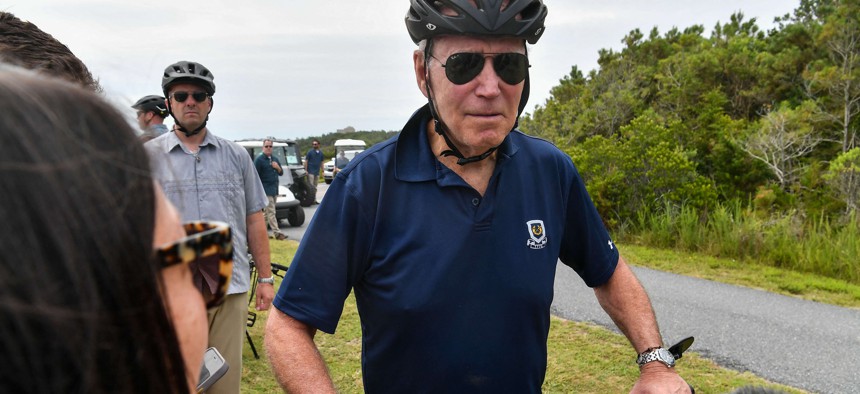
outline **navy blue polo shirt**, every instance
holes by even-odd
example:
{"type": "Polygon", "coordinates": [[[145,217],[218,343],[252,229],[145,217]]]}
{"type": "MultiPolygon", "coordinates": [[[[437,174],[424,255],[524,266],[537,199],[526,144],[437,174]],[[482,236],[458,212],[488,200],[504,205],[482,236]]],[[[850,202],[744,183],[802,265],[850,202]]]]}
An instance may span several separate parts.
{"type": "Polygon", "coordinates": [[[570,158],[548,142],[513,131],[500,146],[496,168],[483,197],[433,156],[425,134],[429,113],[426,106],[414,114],[401,134],[364,152],[337,174],[308,229],[275,299],[275,307],[298,320],[329,333],[334,333],[347,295],[354,289],[363,332],[362,365],[366,392],[540,392],[546,369],[546,348],[555,271],[558,259],[575,269],[589,286],[603,285],[613,273],[619,256],[570,158]]]}

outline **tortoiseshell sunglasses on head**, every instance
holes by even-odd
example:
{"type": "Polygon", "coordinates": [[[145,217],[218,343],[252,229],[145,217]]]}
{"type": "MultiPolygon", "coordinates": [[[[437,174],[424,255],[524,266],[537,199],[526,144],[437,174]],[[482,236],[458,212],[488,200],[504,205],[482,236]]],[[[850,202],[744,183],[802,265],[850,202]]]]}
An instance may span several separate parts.
{"type": "Polygon", "coordinates": [[[224,222],[210,221],[212,222],[196,221],[183,224],[187,236],[171,244],[160,247],[156,251],[158,260],[164,268],[177,264],[187,264],[192,271],[194,285],[201,291],[207,308],[216,307],[222,303],[228,288],[232,274],[233,258],[232,236],[230,227],[224,222]]]}

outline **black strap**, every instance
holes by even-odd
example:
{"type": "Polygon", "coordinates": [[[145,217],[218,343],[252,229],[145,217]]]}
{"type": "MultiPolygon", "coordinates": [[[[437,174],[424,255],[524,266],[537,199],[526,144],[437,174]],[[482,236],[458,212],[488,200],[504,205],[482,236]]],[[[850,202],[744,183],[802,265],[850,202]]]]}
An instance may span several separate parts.
{"type": "Polygon", "coordinates": [[[462,166],[463,165],[475,162],[480,161],[488,157],[499,148],[498,146],[492,147],[487,151],[480,155],[465,157],[456,147],[448,137],[448,133],[441,131],[444,127],[442,123],[434,117],[435,127],[436,132],[442,136],[446,143],[449,149],[441,152],[441,156],[453,156],[458,157],[457,164],[462,166]]]}

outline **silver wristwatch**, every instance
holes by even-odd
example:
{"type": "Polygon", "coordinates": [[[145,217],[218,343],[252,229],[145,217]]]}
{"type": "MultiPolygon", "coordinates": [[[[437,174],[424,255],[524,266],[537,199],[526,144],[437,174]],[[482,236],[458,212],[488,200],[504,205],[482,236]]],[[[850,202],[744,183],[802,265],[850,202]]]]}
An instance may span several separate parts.
{"type": "Polygon", "coordinates": [[[257,283],[274,284],[274,277],[264,278],[259,278],[258,276],[257,283]]]}
{"type": "Polygon", "coordinates": [[[648,350],[638,355],[636,362],[640,367],[650,362],[657,361],[661,362],[670,368],[675,366],[675,358],[673,354],[668,350],[661,347],[648,350]]]}

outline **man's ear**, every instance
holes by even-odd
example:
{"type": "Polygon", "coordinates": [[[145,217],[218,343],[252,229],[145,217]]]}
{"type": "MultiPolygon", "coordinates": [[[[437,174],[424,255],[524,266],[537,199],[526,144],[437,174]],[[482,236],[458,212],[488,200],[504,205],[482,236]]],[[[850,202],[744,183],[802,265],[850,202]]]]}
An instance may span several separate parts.
{"type": "Polygon", "coordinates": [[[413,59],[415,75],[417,84],[420,90],[425,97],[428,97],[427,84],[427,72],[424,57],[424,53],[420,49],[413,52],[413,59]]]}

